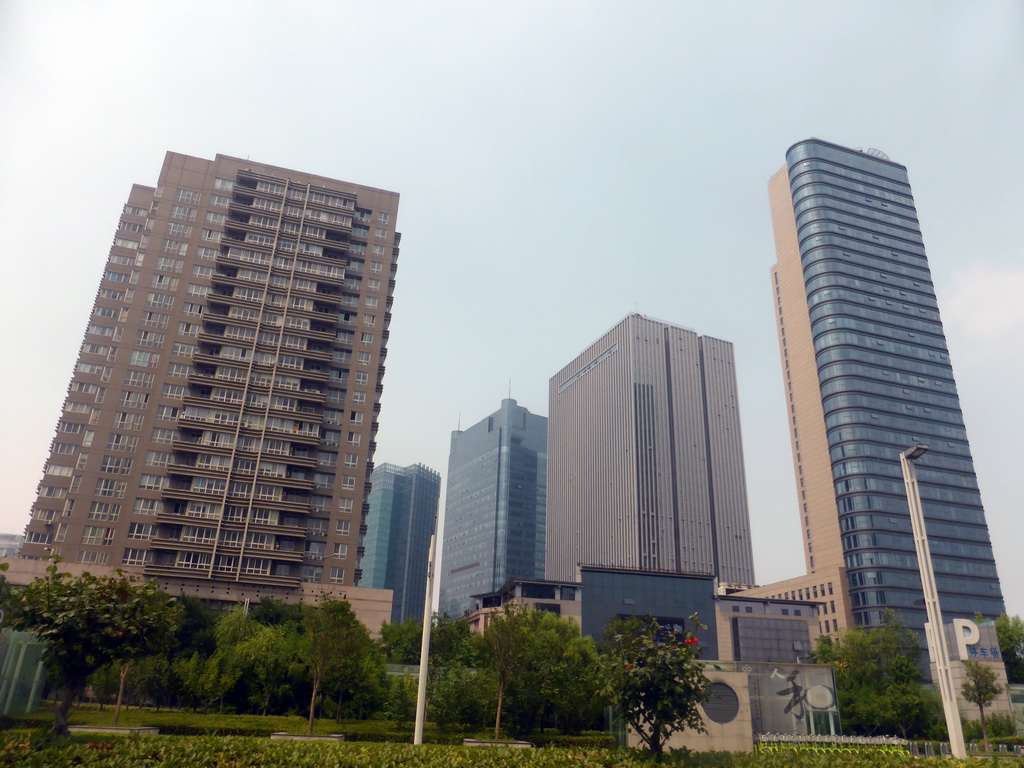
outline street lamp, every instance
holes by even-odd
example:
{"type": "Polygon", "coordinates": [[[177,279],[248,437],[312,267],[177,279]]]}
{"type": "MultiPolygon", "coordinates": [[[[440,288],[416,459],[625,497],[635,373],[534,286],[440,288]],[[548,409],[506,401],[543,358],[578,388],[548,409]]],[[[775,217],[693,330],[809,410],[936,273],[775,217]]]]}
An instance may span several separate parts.
{"type": "Polygon", "coordinates": [[[925,454],[930,447],[925,444],[917,444],[900,453],[900,457],[905,484],[928,621],[925,626],[929,654],[935,666],[953,757],[964,759],[966,754],[957,700],[950,667],[948,645],[943,623],[926,529],[917,477],[915,461],[925,454]]]}
{"type": "Polygon", "coordinates": [[[420,661],[418,681],[413,744],[420,746],[423,742],[423,734],[425,715],[426,694],[429,652],[432,624],[432,604],[434,588],[434,580],[437,528],[437,516],[435,515],[432,534],[429,545],[423,617],[421,640],[420,661]]]}

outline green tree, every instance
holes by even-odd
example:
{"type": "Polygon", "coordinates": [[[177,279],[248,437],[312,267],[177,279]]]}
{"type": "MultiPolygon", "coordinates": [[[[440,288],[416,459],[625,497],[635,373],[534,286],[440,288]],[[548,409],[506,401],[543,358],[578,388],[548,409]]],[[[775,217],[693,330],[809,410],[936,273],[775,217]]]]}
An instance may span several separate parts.
{"type": "Polygon", "coordinates": [[[371,644],[368,631],[360,622],[346,601],[335,601],[324,596],[318,606],[304,606],[303,625],[306,632],[298,649],[298,655],[308,668],[312,684],[307,733],[312,734],[314,724],[316,701],[326,674],[330,672],[344,672],[346,667],[358,669],[362,655],[371,644]]]}
{"type": "Polygon", "coordinates": [[[820,636],[813,656],[815,663],[832,664],[836,680],[838,704],[843,716],[844,729],[856,735],[898,734],[905,738],[923,735],[939,717],[938,701],[921,687],[921,675],[918,664],[920,649],[916,634],[901,623],[895,613],[885,612],[881,626],[869,628],[851,628],[838,637],[820,636]]]}
{"type": "Polygon", "coordinates": [[[176,628],[178,611],[174,601],[159,593],[155,582],[137,583],[121,574],[99,577],[86,573],[76,578],[59,570],[56,557],[47,568],[47,576],[15,591],[8,622],[12,628],[32,632],[46,647],[43,658],[51,677],[62,692],[54,704],[54,734],[67,735],[68,719],[76,701],[80,699],[89,676],[101,667],[116,660],[134,659],[152,651],[154,643],[160,642],[176,628]]]}
{"type": "Polygon", "coordinates": [[[247,681],[250,692],[250,703],[263,715],[267,714],[270,703],[274,698],[290,691],[289,675],[296,652],[299,639],[296,633],[281,625],[267,626],[256,624],[256,631],[234,647],[235,660],[247,681]]]}
{"type": "MultiPolygon", "coordinates": [[[[657,760],[661,760],[665,745],[672,733],[687,728],[702,732],[705,728],[697,706],[707,699],[710,685],[698,662],[700,647],[693,631],[667,634],[651,616],[642,619],[634,618],[618,622],[611,633],[604,660],[607,694],[622,713],[625,720],[640,737],[657,760]]],[[[689,618],[699,627],[696,614],[689,618]]]]}
{"type": "Polygon", "coordinates": [[[995,623],[1002,659],[1006,668],[1008,682],[1012,684],[1024,684],[1024,621],[1018,616],[1010,617],[1004,614],[995,619],[995,623]]]}
{"type": "Polygon", "coordinates": [[[380,637],[378,643],[386,655],[387,662],[392,664],[413,665],[419,664],[422,633],[420,621],[410,617],[402,622],[396,623],[384,622],[380,629],[380,637]]]}
{"type": "Polygon", "coordinates": [[[985,751],[990,751],[985,714],[985,709],[1005,690],[997,681],[997,674],[991,665],[982,663],[975,660],[967,660],[963,662],[965,674],[965,680],[961,688],[961,693],[965,700],[978,706],[979,710],[979,717],[985,751]]]}
{"type": "Polygon", "coordinates": [[[208,710],[221,703],[226,695],[237,683],[241,675],[241,670],[224,652],[219,650],[205,659],[197,652],[187,659],[175,659],[172,669],[180,682],[184,696],[194,711],[198,709],[208,710]]]}
{"type": "Polygon", "coordinates": [[[494,729],[494,740],[500,739],[502,713],[505,695],[511,682],[522,674],[528,658],[530,643],[530,612],[518,607],[511,603],[506,603],[501,612],[493,617],[485,630],[484,635],[489,664],[494,673],[497,684],[497,699],[494,729]]]}

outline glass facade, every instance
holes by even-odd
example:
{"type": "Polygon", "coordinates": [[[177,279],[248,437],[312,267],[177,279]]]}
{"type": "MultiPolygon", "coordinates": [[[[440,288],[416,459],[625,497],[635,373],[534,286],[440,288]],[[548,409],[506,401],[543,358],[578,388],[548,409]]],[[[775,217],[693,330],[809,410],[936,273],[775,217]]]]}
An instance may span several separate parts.
{"type": "Polygon", "coordinates": [[[510,578],[543,579],[545,548],[545,512],[547,485],[547,419],[532,413],[507,398],[498,411],[470,428],[453,433],[448,473],[439,610],[459,617],[476,607],[472,595],[497,591],[510,578]]]}
{"type": "Polygon", "coordinates": [[[906,169],[875,152],[864,153],[813,139],[794,145],[786,155],[819,382],[854,623],[877,625],[884,610],[895,610],[909,627],[923,628],[925,611],[899,458],[900,451],[920,442],[931,448],[917,463],[922,497],[942,607],[948,618],[999,615],[1004,607],[966,432],[906,169]]]}
{"type": "Polygon", "coordinates": [[[705,628],[694,631],[700,642],[703,659],[716,659],[719,655],[713,577],[581,567],[580,571],[583,597],[581,630],[583,635],[600,640],[609,622],[619,616],[653,616],[662,627],[682,630],[695,630],[689,617],[695,614],[705,628]]]}
{"type": "Polygon", "coordinates": [[[369,495],[369,510],[366,520],[367,530],[363,540],[362,573],[359,586],[393,590],[391,622],[396,623],[409,618],[422,619],[430,539],[437,512],[441,478],[437,472],[422,465],[403,467],[383,463],[375,469],[371,477],[372,490],[369,495]]]}

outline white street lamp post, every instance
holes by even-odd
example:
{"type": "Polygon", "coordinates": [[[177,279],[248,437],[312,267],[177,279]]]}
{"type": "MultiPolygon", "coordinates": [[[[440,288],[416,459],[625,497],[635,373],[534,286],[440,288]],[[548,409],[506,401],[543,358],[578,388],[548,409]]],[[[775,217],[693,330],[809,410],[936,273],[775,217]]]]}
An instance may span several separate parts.
{"type": "Polygon", "coordinates": [[[930,656],[935,665],[937,679],[945,716],[952,754],[957,758],[965,758],[966,754],[957,700],[950,667],[948,645],[943,623],[926,529],[916,471],[915,461],[927,452],[929,445],[918,444],[902,452],[900,458],[904,477],[912,527],[928,619],[925,628],[930,656]]]}
{"type": "Polygon", "coordinates": [[[430,541],[429,548],[422,630],[418,684],[414,732],[414,744],[420,746],[423,742],[423,729],[424,725],[430,639],[432,624],[432,603],[434,587],[434,569],[437,521],[435,516],[434,529],[430,541]]]}

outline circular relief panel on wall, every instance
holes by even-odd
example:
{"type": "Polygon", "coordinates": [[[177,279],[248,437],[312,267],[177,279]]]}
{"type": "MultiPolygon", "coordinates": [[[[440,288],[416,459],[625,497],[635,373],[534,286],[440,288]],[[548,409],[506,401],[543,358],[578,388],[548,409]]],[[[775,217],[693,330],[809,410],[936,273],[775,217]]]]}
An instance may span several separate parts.
{"type": "Polygon", "coordinates": [[[739,709],[739,700],[735,691],[727,684],[720,682],[712,682],[709,689],[709,698],[703,705],[704,712],[714,723],[725,724],[730,722],[737,716],[739,709]]]}

